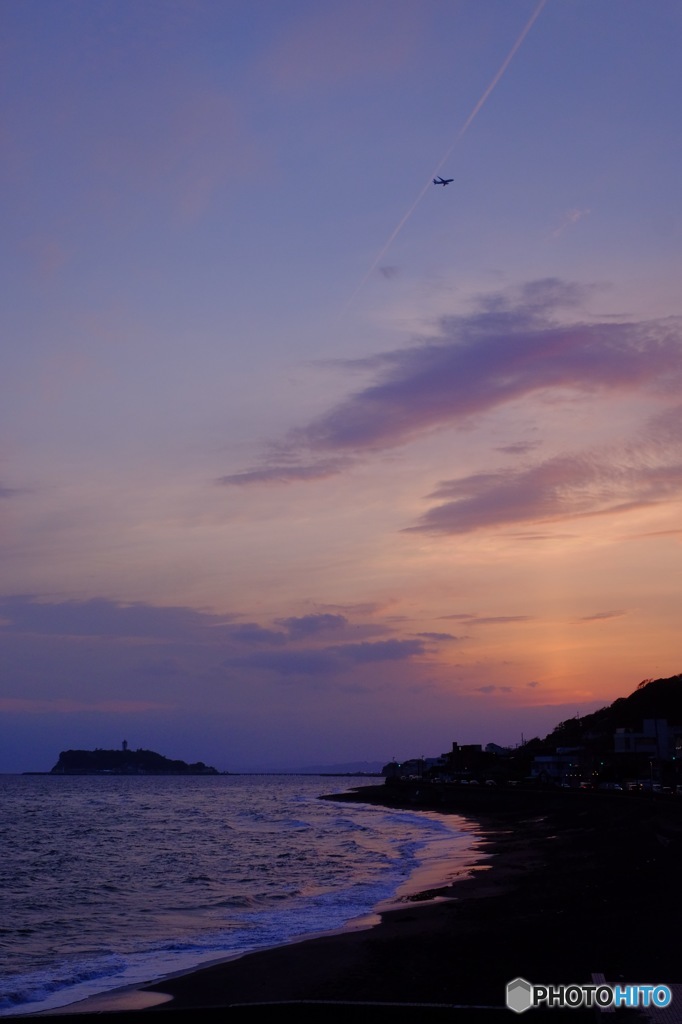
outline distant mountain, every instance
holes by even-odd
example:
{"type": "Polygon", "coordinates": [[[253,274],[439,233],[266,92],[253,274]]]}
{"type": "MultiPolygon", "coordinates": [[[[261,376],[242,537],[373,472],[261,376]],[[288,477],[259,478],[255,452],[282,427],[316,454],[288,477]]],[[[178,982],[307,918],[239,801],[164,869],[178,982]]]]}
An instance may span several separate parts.
{"type": "Polygon", "coordinates": [[[144,775],[215,775],[219,774],[215,768],[207,766],[202,762],[188,764],[181,760],[171,760],[155,752],[141,749],[133,751],[127,749],[105,750],[98,748],[94,750],[70,750],[61,752],[57,763],[51,770],[52,774],[84,775],[89,774],[144,775]]]}

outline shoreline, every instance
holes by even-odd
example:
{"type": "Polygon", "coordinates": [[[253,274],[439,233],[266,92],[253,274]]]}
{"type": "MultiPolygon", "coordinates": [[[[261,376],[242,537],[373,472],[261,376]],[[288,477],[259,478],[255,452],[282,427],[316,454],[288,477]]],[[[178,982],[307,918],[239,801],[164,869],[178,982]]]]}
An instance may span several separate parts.
{"type": "MultiPolygon", "coordinates": [[[[437,1016],[441,1007],[482,1007],[479,1016],[503,1010],[506,983],[519,975],[537,984],[588,983],[594,973],[603,974],[608,982],[670,984],[680,981],[677,922],[682,911],[682,887],[678,881],[682,834],[682,801],[635,798],[624,794],[542,791],[464,793],[437,787],[363,787],[331,799],[375,803],[391,807],[459,814],[468,819],[479,834],[478,852],[491,856],[487,869],[425,893],[426,902],[417,898],[381,912],[380,924],[363,931],[343,931],[255,952],[136,988],[141,992],[171,995],[172,1000],[141,1012],[180,1012],[194,1007],[210,1014],[230,1008],[245,1012],[258,1003],[314,1003],[318,1002],[416,1004],[437,1016]]],[[[571,1020],[579,1019],[583,1011],[570,1010],[571,1020]]]]}
{"type": "MultiPolygon", "coordinates": [[[[453,881],[458,884],[484,864],[488,855],[479,850],[479,830],[470,820],[454,814],[450,835],[445,832],[442,839],[447,853],[439,853],[439,838],[428,840],[423,848],[427,854],[399,884],[391,896],[385,897],[365,912],[337,926],[308,932],[270,946],[219,955],[200,963],[139,981],[133,981],[57,1006],[22,1014],[18,1012],[5,1018],[11,1021],[36,1016],[58,1017],[63,1021],[71,1017],[83,1023],[89,1015],[150,1009],[170,1000],[174,997],[159,990],[175,983],[177,979],[191,978],[197,974],[228,966],[242,959],[332,937],[351,935],[378,927],[384,915],[414,903],[420,906],[450,898],[449,893],[453,881]]],[[[386,806],[380,799],[364,800],[362,790],[381,791],[381,786],[357,786],[351,791],[321,795],[319,799],[343,802],[370,803],[379,806],[386,806]]],[[[395,806],[395,811],[432,810],[395,806]]]]}
{"type": "Polygon", "coordinates": [[[676,925],[682,908],[682,888],[678,881],[679,852],[682,847],[682,810],[677,801],[660,802],[610,793],[533,791],[464,794],[436,788],[404,787],[394,796],[383,785],[337,795],[333,798],[462,814],[480,826],[480,852],[492,855],[489,867],[438,891],[448,899],[421,905],[416,901],[382,913],[380,924],[367,931],[328,936],[251,954],[229,963],[146,988],[171,994],[174,1001],[158,1009],[225,1006],[263,1001],[329,1000],[503,1007],[506,982],[520,975],[536,983],[589,982],[593,973],[603,973],[609,982],[674,983],[681,979],[676,925]]]}

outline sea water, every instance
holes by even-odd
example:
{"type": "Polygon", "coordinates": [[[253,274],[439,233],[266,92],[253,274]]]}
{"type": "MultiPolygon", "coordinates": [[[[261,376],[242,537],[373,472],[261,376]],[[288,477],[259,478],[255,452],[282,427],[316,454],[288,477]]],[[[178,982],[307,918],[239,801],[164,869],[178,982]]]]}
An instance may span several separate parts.
{"type": "Polygon", "coordinates": [[[125,777],[115,776],[0,776],[0,1016],[63,1006],[95,994],[190,969],[215,960],[345,926],[394,899],[404,899],[421,886],[449,881],[475,860],[476,834],[464,819],[432,813],[400,811],[371,805],[319,800],[321,794],[345,791],[358,781],[306,776],[125,777]]]}

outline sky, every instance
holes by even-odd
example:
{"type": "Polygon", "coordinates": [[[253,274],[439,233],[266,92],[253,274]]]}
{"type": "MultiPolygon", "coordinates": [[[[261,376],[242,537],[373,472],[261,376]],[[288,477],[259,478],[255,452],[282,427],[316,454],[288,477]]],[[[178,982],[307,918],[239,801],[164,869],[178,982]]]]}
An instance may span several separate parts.
{"type": "Polygon", "coordinates": [[[437,755],[457,742],[515,744],[630,693],[641,680],[680,673],[682,438],[682,138],[680,131],[682,8],[675,0],[100,0],[4,0],[1,11],[2,171],[0,442],[0,771],[49,770],[63,749],[130,746],[236,771],[437,755]]]}

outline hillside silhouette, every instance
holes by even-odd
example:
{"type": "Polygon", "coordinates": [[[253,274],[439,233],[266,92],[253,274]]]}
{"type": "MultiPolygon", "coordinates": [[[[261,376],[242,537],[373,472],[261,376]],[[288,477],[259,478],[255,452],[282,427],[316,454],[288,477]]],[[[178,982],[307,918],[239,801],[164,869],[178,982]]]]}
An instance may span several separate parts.
{"type": "Polygon", "coordinates": [[[629,697],[619,698],[611,704],[581,718],[570,719],[558,724],[542,742],[552,747],[580,745],[587,742],[610,741],[616,729],[622,728],[638,730],[645,719],[666,719],[670,725],[682,726],[682,673],[668,678],[642,681],[629,697]]]}

